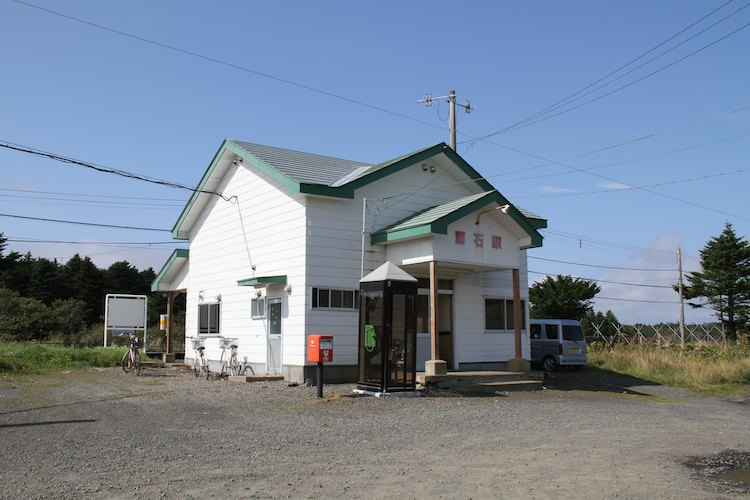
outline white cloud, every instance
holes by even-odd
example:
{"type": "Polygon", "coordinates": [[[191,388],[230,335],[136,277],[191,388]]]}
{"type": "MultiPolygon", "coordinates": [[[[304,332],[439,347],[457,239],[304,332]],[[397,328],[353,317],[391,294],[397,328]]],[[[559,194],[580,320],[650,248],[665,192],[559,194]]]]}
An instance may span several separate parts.
{"type": "Polygon", "coordinates": [[[602,182],[604,183],[599,183],[599,187],[603,189],[610,190],[619,190],[632,189],[632,186],[624,183],[616,182],[602,182]]]}
{"type": "MultiPolygon", "coordinates": [[[[637,252],[620,266],[629,270],[617,270],[602,274],[599,279],[606,281],[632,284],[624,285],[609,283],[599,283],[601,291],[595,300],[594,310],[604,312],[611,310],[620,321],[628,324],[639,323],[678,322],[680,314],[679,294],[670,287],[678,282],[676,250],[680,245],[680,238],[674,234],[664,234],[646,249],[637,252]]],[[[685,303],[685,323],[701,323],[713,320],[712,312],[707,309],[694,309],[685,303]]]]}

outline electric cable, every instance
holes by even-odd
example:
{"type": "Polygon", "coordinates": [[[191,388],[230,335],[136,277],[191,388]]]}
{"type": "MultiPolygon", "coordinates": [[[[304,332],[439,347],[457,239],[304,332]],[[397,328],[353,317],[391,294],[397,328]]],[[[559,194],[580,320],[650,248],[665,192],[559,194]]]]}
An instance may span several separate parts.
{"type": "Polygon", "coordinates": [[[106,173],[163,186],[218,196],[228,201],[229,198],[221,193],[212,191],[200,190],[183,184],[145,176],[126,171],[103,166],[88,162],[29,147],[8,142],[9,141],[0,141],[0,147],[49,159],[65,163],[77,165],[103,173],[106,173]]]}
{"type": "MultiPolygon", "coordinates": [[[[502,133],[532,125],[574,110],[624,89],[679,63],[692,56],[704,50],[747,27],[750,23],[743,26],[689,54],[647,75],[596,98],[588,101],[580,105],[535,121],[528,121],[558,109],[566,104],[571,99],[606,79],[672,40],[733,1],[729,1],[720,6],[676,34],[610,73],[591,84],[537,113],[495,132],[467,141],[475,143],[502,133]]],[[[749,3],[695,35],[691,37],[646,63],[650,62],[681,45],[736,14],[750,5],[749,3]]],[[[586,95],[607,85],[635,70],[631,71],[587,93],[586,95]]],[[[579,96],[576,101],[583,96],[579,96]]]]}
{"type": "MultiPolygon", "coordinates": [[[[668,289],[673,290],[672,286],[666,285],[658,285],[635,283],[622,282],[614,281],[610,281],[601,279],[593,278],[581,277],[579,276],[574,279],[591,282],[612,284],[616,285],[638,287],[653,288],[668,289]]],[[[562,276],[559,274],[547,273],[529,270],[528,269],[528,273],[549,276],[562,276]]]]}
{"type": "Polygon", "coordinates": [[[671,269],[663,269],[641,268],[633,268],[610,266],[597,265],[591,264],[574,262],[552,259],[532,256],[528,256],[528,259],[533,260],[539,260],[558,263],[581,266],[586,267],[617,270],[636,271],[659,272],[677,272],[677,268],[671,269]]]}
{"type": "Polygon", "coordinates": [[[331,92],[293,81],[216,58],[136,35],[95,23],[19,0],[12,0],[16,3],[105,31],[186,55],[265,78],[312,92],[360,106],[425,125],[443,130],[448,130],[441,126],[390,110],[331,92]]]}
{"type": "Polygon", "coordinates": [[[0,217],[4,217],[29,220],[62,223],[68,224],[89,226],[111,228],[148,231],[169,232],[171,233],[171,230],[167,229],[152,228],[146,227],[139,227],[119,225],[115,225],[75,221],[56,219],[25,216],[12,214],[0,213],[0,217]]]}

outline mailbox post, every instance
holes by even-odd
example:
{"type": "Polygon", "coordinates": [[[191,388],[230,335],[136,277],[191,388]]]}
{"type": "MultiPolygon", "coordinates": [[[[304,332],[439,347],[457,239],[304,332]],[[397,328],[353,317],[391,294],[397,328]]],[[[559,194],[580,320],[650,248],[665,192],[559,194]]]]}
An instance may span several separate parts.
{"type": "Polygon", "coordinates": [[[309,335],[308,340],[308,362],[313,362],[317,364],[316,372],[317,384],[317,398],[323,398],[323,367],[324,363],[333,362],[333,336],[327,335],[309,335]]]}

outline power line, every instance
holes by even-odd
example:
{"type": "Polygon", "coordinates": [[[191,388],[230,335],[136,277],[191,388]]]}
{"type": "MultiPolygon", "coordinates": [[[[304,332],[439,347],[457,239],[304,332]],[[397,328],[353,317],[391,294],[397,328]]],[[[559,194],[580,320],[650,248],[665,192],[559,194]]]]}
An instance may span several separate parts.
{"type": "Polygon", "coordinates": [[[58,201],[69,203],[83,203],[85,207],[88,204],[97,204],[97,206],[104,206],[108,205],[134,207],[142,207],[152,209],[151,207],[170,207],[172,208],[185,206],[184,204],[166,203],[131,202],[119,201],[110,201],[98,199],[85,199],[65,198],[42,196],[34,196],[14,195],[4,194],[0,193],[0,197],[18,199],[19,202],[24,202],[21,200],[35,200],[58,201]]]}
{"type": "MultiPolygon", "coordinates": [[[[698,120],[661,130],[648,133],[644,135],[617,143],[561,159],[560,161],[568,161],[581,158],[625,146],[661,135],[675,132],[685,128],[721,118],[750,109],[750,105],[744,105],[742,107],[729,111],[705,117],[698,120]]],[[[690,145],[682,148],[650,156],[629,160],[604,164],[597,166],[583,169],[587,171],[605,167],[653,158],[687,150],[737,139],[750,135],[750,133],[745,133],[704,143],[690,145]]],[[[556,163],[551,161],[548,161],[544,163],[498,174],[491,177],[499,177],[541,168],[556,163]]],[[[572,172],[560,172],[541,176],[530,177],[519,179],[507,180],[503,182],[515,182],[519,180],[526,180],[553,176],[570,174],[572,172]]]]}
{"type": "Polygon", "coordinates": [[[606,266],[582,263],[573,262],[539,257],[532,256],[528,256],[528,259],[546,261],[565,264],[581,266],[586,267],[617,270],[636,271],[661,272],[676,272],[676,269],[661,269],[639,268],[631,268],[611,266],[606,266]]]}
{"type": "Polygon", "coordinates": [[[727,5],[734,0],[730,0],[712,11],[676,34],[610,73],[585,87],[539,112],[502,129],[467,142],[475,143],[496,135],[532,125],[577,109],[583,106],[601,99],[635,84],[671,67],[748,27],[750,23],[745,25],[685,56],[642,77],[605,94],[563,111],[535,121],[529,121],[542,116],[562,107],[608,85],[671,51],[748,7],[749,3],[677,45],[626,73],[586,93],[578,95],[606,79],[672,40],[727,5]]]}
{"type": "Polygon", "coordinates": [[[101,227],[121,229],[166,232],[171,232],[171,230],[165,229],[141,227],[128,226],[114,225],[74,221],[55,219],[34,217],[11,214],[0,213],[0,217],[5,217],[30,220],[71,224],[78,225],[101,227]]]}
{"type": "MultiPolygon", "coordinates": [[[[652,285],[648,284],[634,283],[611,281],[594,278],[580,277],[580,276],[575,279],[586,281],[599,283],[603,283],[626,286],[639,287],[653,288],[668,289],[673,290],[672,286],[666,285],[652,285]]],[[[557,277],[562,276],[559,274],[539,272],[537,271],[528,270],[528,273],[549,276],[553,276],[557,277]]]]}
{"type": "Polygon", "coordinates": [[[186,190],[193,192],[199,192],[218,196],[228,201],[229,197],[217,192],[200,190],[194,188],[183,184],[145,176],[122,170],[111,168],[45,151],[26,146],[16,144],[5,141],[0,141],[0,147],[45,158],[51,159],[59,162],[77,165],[103,173],[106,173],[163,186],[186,190]]]}
{"type": "MultiPolygon", "coordinates": [[[[702,34],[740,12],[742,10],[750,6],[750,2],[704,29],[696,33],[674,46],[654,57],[637,66],[609,81],[598,86],[593,89],[583,93],[563,104],[558,103],[558,104],[552,106],[547,113],[551,112],[564,106],[569,103],[574,102],[603,88],[606,87],[632,73],[681,46],[702,34]]],[[[606,78],[619,71],[630,64],[636,61],[657,48],[685,31],[699,22],[698,20],[697,22],[691,25],[661,44],[630,62],[604,78],[606,78]]],[[[622,87],[618,90],[625,88],[646,78],[660,71],[658,70],[636,81],[622,87]]],[[[721,6],[702,18],[701,21],[729,3],[734,0],[730,0],[730,1],[721,6]]],[[[578,108],[573,108],[552,116],[558,116],[572,110],[578,108]]],[[[686,58],[694,54],[699,52],[704,49],[699,49],[699,50],[685,57],[686,58]]],[[[546,120],[546,118],[535,121],[535,123],[546,120]]],[[[599,98],[588,101],[589,102],[593,102],[599,98]]],[[[708,48],[711,44],[710,44],[703,48],[708,48]]],[[[667,65],[664,69],[665,69],[672,65],[667,65]]],[[[590,86],[584,89],[584,90],[588,89],[590,86]]],[[[720,38],[719,41],[723,39],[724,38],[720,38]]],[[[515,128],[511,128],[512,131],[515,128]]],[[[676,61],[680,62],[681,60],[676,61]]]]}
{"type": "Polygon", "coordinates": [[[92,241],[77,241],[55,240],[51,240],[17,237],[9,237],[5,240],[9,242],[28,243],[61,244],[77,244],[84,245],[107,246],[127,246],[131,245],[138,246],[167,245],[174,245],[180,243],[175,241],[157,242],[114,242],[92,241]]]}
{"type": "Polygon", "coordinates": [[[679,179],[646,185],[632,186],[629,185],[621,187],[594,191],[582,192],[553,193],[543,194],[519,195],[513,195],[513,198],[527,198],[554,197],[575,196],[616,192],[625,191],[634,189],[658,187],[702,180],[741,173],[750,171],[750,168],[745,168],[732,171],[723,172],[696,177],[679,179]]]}
{"type": "Polygon", "coordinates": [[[670,257],[674,258],[674,250],[663,250],[645,247],[630,245],[617,242],[612,242],[604,240],[593,238],[587,236],[553,230],[546,228],[542,232],[572,239],[576,241],[584,241],[599,245],[644,252],[669,255],[670,257]]]}
{"type": "Polygon", "coordinates": [[[592,299],[593,301],[600,300],[608,300],[630,302],[646,303],[665,304],[679,304],[679,301],[663,301],[655,300],[635,299],[617,298],[607,297],[603,297],[597,296],[592,299]]]}
{"type": "MultiPolygon", "coordinates": [[[[0,191],[15,192],[21,193],[42,194],[50,195],[71,196],[90,197],[95,198],[116,199],[139,200],[153,200],[153,197],[143,197],[115,195],[96,195],[88,193],[77,193],[63,192],[45,191],[21,189],[0,188],[0,191]]],[[[184,204],[186,200],[184,199],[169,199],[160,197],[160,201],[170,201],[179,202],[184,204]]]]}
{"type": "Polygon", "coordinates": [[[156,46],[234,69],[272,80],[340,100],[394,116],[444,130],[447,128],[377,106],[307,85],[239,65],[160,42],[88,21],[19,0],[12,0],[19,4],[83,24],[156,46]]]}

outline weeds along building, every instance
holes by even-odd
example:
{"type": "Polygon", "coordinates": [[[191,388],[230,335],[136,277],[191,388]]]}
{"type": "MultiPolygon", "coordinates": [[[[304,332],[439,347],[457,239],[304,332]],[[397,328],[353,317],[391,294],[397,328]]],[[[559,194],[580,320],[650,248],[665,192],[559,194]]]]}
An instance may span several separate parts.
{"type": "Polygon", "coordinates": [[[376,165],[232,140],[224,140],[172,230],[173,238],[188,241],[188,248],[174,251],[151,286],[153,291],[186,293],[186,363],[194,357],[189,337],[204,337],[205,352],[213,368],[218,368],[220,336],[237,338],[240,357],[257,374],[283,374],[287,380],[301,382],[315,371],[306,361],[306,342],[309,334],[334,335],[334,363],[326,368],[327,380],[356,380],[359,279],[388,260],[419,280],[417,335],[417,369],[434,356],[447,362],[448,370],[503,369],[514,359],[529,359],[527,250],[543,245],[538,229],[546,227],[546,220],[514,206],[451,148],[443,142],[376,165]],[[433,338],[438,354],[432,353],[433,338]],[[431,323],[431,309],[437,312],[431,323]]]}

